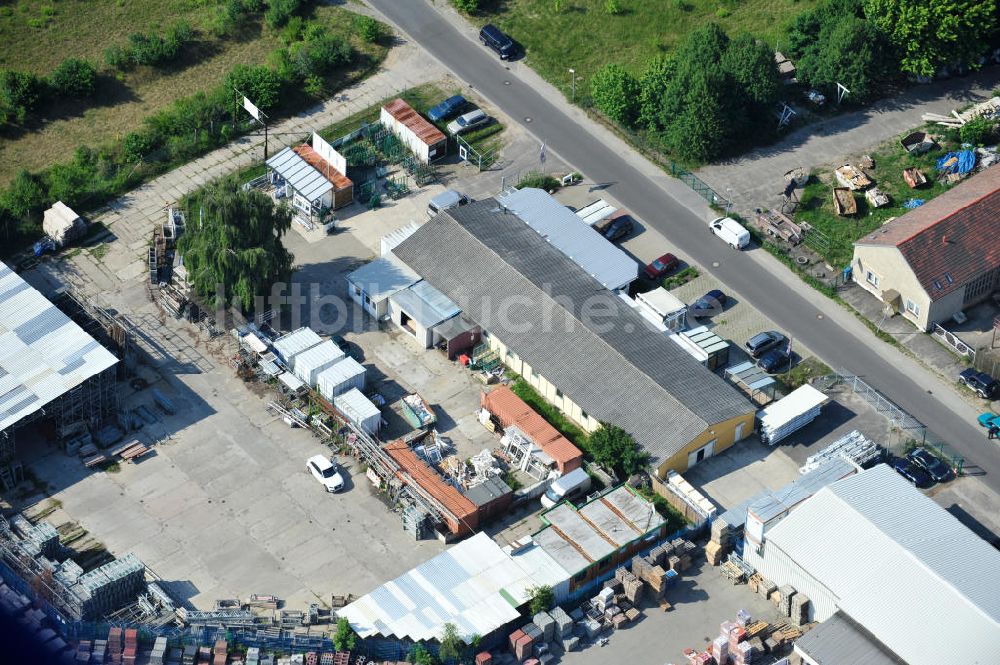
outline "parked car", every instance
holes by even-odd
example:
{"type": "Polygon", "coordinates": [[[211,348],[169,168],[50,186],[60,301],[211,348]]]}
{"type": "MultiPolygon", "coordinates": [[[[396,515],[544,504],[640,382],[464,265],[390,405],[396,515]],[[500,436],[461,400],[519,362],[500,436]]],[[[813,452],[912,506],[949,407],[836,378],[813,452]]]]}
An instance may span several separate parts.
{"type": "Polygon", "coordinates": [[[344,486],[344,479],[340,472],[337,463],[321,455],[317,455],[310,458],[307,462],[306,466],[308,470],[325,488],[327,492],[334,493],[340,491],[344,486]]]}
{"type": "Polygon", "coordinates": [[[653,261],[644,268],[645,275],[650,279],[657,280],[662,278],[678,267],[679,261],[676,256],[671,253],[666,253],[653,261]]]}
{"type": "Polygon", "coordinates": [[[766,331],[757,334],[752,337],[745,343],[745,347],[749,354],[754,358],[758,358],[777,346],[787,341],[786,337],[777,331],[766,331]]]}
{"type": "Polygon", "coordinates": [[[621,215],[616,218],[606,227],[602,233],[603,237],[610,241],[618,241],[626,237],[632,232],[634,225],[632,218],[628,215],[621,215]]]}
{"type": "Polygon", "coordinates": [[[514,49],[514,44],[512,39],[493,24],[487,24],[481,30],[479,36],[481,42],[496,52],[502,60],[507,60],[513,55],[514,49]]]}
{"type": "Polygon", "coordinates": [[[711,315],[713,313],[722,309],[728,299],[726,295],[721,290],[713,289],[697,300],[688,308],[688,313],[695,318],[711,315]]]}
{"type": "Polygon", "coordinates": [[[427,211],[429,217],[433,217],[443,210],[447,210],[470,203],[470,199],[464,194],[455,190],[448,189],[435,196],[429,201],[427,211]]]}
{"type": "Polygon", "coordinates": [[[485,124],[490,120],[490,116],[480,109],[476,109],[462,115],[447,125],[447,130],[450,135],[454,136],[465,132],[485,124]]]}
{"type": "Polygon", "coordinates": [[[980,426],[985,427],[989,427],[994,424],[1000,421],[1000,416],[994,413],[990,412],[984,412],[978,416],[978,422],[980,426]]]}
{"type": "Polygon", "coordinates": [[[930,476],[922,469],[905,458],[898,458],[892,462],[892,468],[898,473],[919,488],[925,488],[931,486],[933,482],[930,476]]]}
{"type": "Polygon", "coordinates": [[[785,371],[790,367],[791,361],[791,357],[786,347],[779,347],[769,350],[761,356],[757,362],[758,367],[768,373],[772,373],[781,371],[785,371]]]}
{"type": "Polygon", "coordinates": [[[1000,387],[1000,383],[990,375],[984,372],[980,372],[972,368],[969,368],[962,371],[959,375],[958,380],[960,384],[964,385],[973,391],[979,396],[984,399],[992,399],[1000,387]]]}
{"type": "Polygon", "coordinates": [[[916,448],[907,455],[909,460],[922,469],[931,477],[934,482],[943,482],[951,478],[952,470],[947,464],[924,448],[916,448]]]}
{"type": "Polygon", "coordinates": [[[713,233],[735,249],[740,250],[744,248],[749,244],[750,238],[749,231],[736,221],[728,217],[726,218],[717,218],[710,223],[710,228],[713,233]]]}
{"type": "Polygon", "coordinates": [[[448,98],[431,108],[427,115],[430,120],[436,122],[443,120],[455,114],[464,108],[468,101],[462,95],[455,95],[448,98]]]}

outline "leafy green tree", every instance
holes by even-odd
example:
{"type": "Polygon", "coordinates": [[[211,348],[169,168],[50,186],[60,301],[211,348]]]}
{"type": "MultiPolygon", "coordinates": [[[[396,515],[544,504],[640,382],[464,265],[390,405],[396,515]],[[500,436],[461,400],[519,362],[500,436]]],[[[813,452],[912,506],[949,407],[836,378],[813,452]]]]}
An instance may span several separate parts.
{"type": "Polygon", "coordinates": [[[228,305],[234,301],[246,311],[253,311],[256,297],[269,295],[273,284],[290,279],[293,257],[282,244],[281,238],[290,228],[292,214],[285,205],[276,206],[270,197],[257,190],[245,191],[235,180],[227,180],[208,187],[201,201],[202,213],[198,228],[191,227],[180,239],[180,248],[197,294],[215,300],[215,306],[228,305]],[[217,287],[224,289],[221,303],[217,298],[217,287]]]}
{"type": "Polygon", "coordinates": [[[855,16],[846,16],[822,26],[813,42],[805,48],[797,66],[800,78],[812,86],[832,95],[836,93],[838,82],[850,90],[849,101],[866,102],[877,96],[879,83],[891,77],[891,68],[894,63],[892,48],[878,29],[868,21],[855,16]]]}
{"type": "Polygon", "coordinates": [[[631,435],[623,429],[609,423],[602,423],[600,428],[591,434],[589,440],[590,451],[595,461],[605,467],[614,469],[627,475],[631,475],[644,469],[649,461],[649,456],[641,448],[631,435]]]}
{"type": "Polygon", "coordinates": [[[274,28],[281,28],[300,10],[301,0],[268,0],[268,8],[265,13],[265,20],[270,27],[274,28]]]}
{"type": "Polygon", "coordinates": [[[356,644],[356,635],[350,625],[349,620],[345,617],[338,617],[336,625],[336,630],[333,637],[333,642],[334,646],[337,651],[354,651],[356,644]]]}
{"type": "Polygon", "coordinates": [[[631,126],[635,122],[639,109],[639,82],[621,66],[612,63],[606,65],[596,72],[591,81],[591,94],[595,104],[602,112],[615,122],[625,126],[631,126]]]}
{"type": "Polygon", "coordinates": [[[962,142],[971,144],[975,146],[981,146],[991,143],[996,139],[997,122],[980,116],[967,122],[960,128],[959,133],[962,142]]]}
{"type": "Polygon", "coordinates": [[[55,91],[66,96],[78,98],[85,98],[93,96],[96,91],[97,73],[95,68],[90,62],[77,58],[67,58],[51,74],[49,78],[50,84],[55,91]]]}
{"type": "Polygon", "coordinates": [[[533,615],[542,612],[546,612],[552,609],[555,601],[553,589],[548,585],[539,585],[527,588],[527,592],[529,596],[529,612],[533,615]]]}
{"type": "Polygon", "coordinates": [[[227,90],[238,90],[240,93],[233,92],[235,103],[242,103],[241,93],[247,96],[261,110],[265,112],[274,108],[279,100],[282,81],[274,70],[262,65],[254,65],[238,64],[226,75],[225,86],[227,90]]]}
{"type": "Polygon", "coordinates": [[[771,48],[745,33],[730,41],[721,58],[722,69],[735,84],[753,109],[769,109],[778,99],[781,84],[771,48]]]}
{"type": "Polygon", "coordinates": [[[354,27],[355,31],[362,40],[369,43],[375,43],[384,37],[385,33],[383,24],[371,17],[363,15],[357,15],[354,20],[354,27]]]}
{"type": "Polygon", "coordinates": [[[648,65],[639,82],[640,91],[639,96],[639,115],[638,120],[641,125],[652,130],[661,129],[660,118],[660,113],[667,89],[676,73],[676,67],[675,60],[670,56],[659,55],[655,57],[648,65]]]}
{"type": "Polygon", "coordinates": [[[416,665],[434,665],[435,660],[432,654],[428,651],[424,645],[420,644],[416,644],[409,650],[407,657],[407,661],[416,665]]]}
{"type": "Polygon", "coordinates": [[[448,622],[443,625],[443,633],[440,639],[439,657],[442,661],[457,660],[461,655],[466,645],[459,635],[455,624],[448,622]]]}
{"type": "Polygon", "coordinates": [[[45,189],[39,178],[24,169],[20,169],[7,187],[0,192],[0,207],[10,212],[13,217],[23,220],[40,215],[49,202],[45,189]]]}
{"type": "Polygon", "coordinates": [[[901,54],[901,68],[903,72],[919,76],[932,77],[940,67],[954,63],[963,63],[974,68],[978,66],[978,60],[990,47],[990,37],[997,29],[997,11],[996,0],[864,0],[864,10],[868,20],[885,33],[901,54]]]}
{"type": "Polygon", "coordinates": [[[0,70],[0,109],[4,121],[8,122],[13,119],[20,123],[24,122],[29,114],[36,109],[44,91],[44,83],[37,77],[31,73],[8,70],[0,70]]]}

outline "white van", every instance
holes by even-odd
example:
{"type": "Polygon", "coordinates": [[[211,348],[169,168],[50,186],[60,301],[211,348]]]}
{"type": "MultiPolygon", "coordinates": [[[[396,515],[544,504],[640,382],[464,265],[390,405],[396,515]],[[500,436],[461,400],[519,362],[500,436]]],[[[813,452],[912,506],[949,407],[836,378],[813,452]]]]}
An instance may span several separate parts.
{"type": "Polygon", "coordinates": [[[429,217],[433,217],[441,211],[468,204],[470,202],[467,196],[454,190],[445,190],[445,191],[433,197],[429,202],[427,211],[429,217]]]}
{"type": "Polygon", "coordinates": [[[554,481],[546,492],[541,496],[540,501],[543,507],[548,509],[565,500],[573,501],[585,496],[590,487],[591,481],[589,476],[584,469],[580,468],[568,473],[554,481]]]}
{"type": "Polygon", "coordinates": [[[750,238],[749,231],[736,221],[728,217],[724,218],[720,217],[712,221],[710,225],[712,232],[717,236],[721,238],[728,244],[735,249],[741,250],[749,244],[750,238]]]}

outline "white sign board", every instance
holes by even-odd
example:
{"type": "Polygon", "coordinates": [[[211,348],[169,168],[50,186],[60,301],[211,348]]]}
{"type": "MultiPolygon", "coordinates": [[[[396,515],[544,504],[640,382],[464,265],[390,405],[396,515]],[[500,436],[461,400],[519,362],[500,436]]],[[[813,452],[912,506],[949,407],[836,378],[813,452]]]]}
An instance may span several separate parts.
{"type": "Polygon", "coordinates": [[[245,96],[243,98],[243,106],[246,111],[252,116],[259,121],[262,122],[262,115],[258,108],[245,96]]]}
{"type": "Polygon", "coordinates": [[[346,159],[325,140],[314,132],[312,138],[312,147],[321,157],[333,166],[341,174],[346,175],[347,169],[346,159]]]}

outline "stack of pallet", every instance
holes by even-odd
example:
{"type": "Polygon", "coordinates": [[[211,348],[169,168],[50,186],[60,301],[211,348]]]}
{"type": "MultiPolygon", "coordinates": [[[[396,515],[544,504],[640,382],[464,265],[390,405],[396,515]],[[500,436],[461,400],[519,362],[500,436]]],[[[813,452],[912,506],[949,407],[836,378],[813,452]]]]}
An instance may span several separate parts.
{"type": "Polygon", "coordinates": [[[228,645],[226,640],[220,640],[222,639],[216,641],[213,651],[213,665],[225,665],[226,663],[228,651],[228,645]]]}
{"type": "Polygon", "coordinates": [[[88,640],[81,640],[78,644],[76,654],[74,660],[75,662],[84,664],[90,662],[92,643],[88,640]]]}
{"type": "Polygon", "coordinates": [[[107,650],[108,662],[118,664],[122,663],[122,642],[123,636],[121,627],[110,627],[107,642],[107,650]]]}
{"type": "Polygon", "coordinates": [[[133,628],[127,628],[124,633],[123,665],[135,665],[136,661],[138,645],[137,634],[137,629],[133,628]]]}
{"type": "Polygon", "coordinates": [[[108,641],[103,639],[99,640],[95,640],[91,656],[91,663],[104,663],[106,658],[108,641]]]}
{"type": "Polygon", "coordinates": [[[798,627],[808,623],[809,601],[808,597],[801,593],[796,593],[793,597],[790,606],[790,610],[789,617],[798,627]]]}
{"type": "Polygon", "coordinates": [[[638,577],[623,567],[616,570],[616,579],[621,582],[626,599],[633,605],[638,605],[642,597],[643,583],[638,577]]]}
{"type": "Polygon", "coordinates": [[[794,587],[790,585],[785,585],[780,587],[778,591],[779,593],[778,605],[779,611],[784,617],[791,617],[791,609],[793,596],[797,593],[794,587]]]}
{"type": "Polygon", "coordinates": [[[650,586],[655,601],[661,598],[666,589],[667,580],[666,577],[666,571],[659,565],[653,564],[645,557],[635,556],[632,561],[632,572],[636,577],[645,582],[650,586]]]}
{"type": "Polygon", "coordinates": [[[150,657],[150,665],[162,665],[166,662],[167,638],[162,636],[156,638],[150,657]]]}
{"type": "Polygon", "coordinates": [[[719,566],[725,555],[725,551],[723,546],[719,543],[711,540],[705,546],[706,561],[712,566],[719,566]]]}
{"type": "Polygon", "coordinates": [[[198,651],[198,647],[195,645],[185,645],[183,653],[183,659],[182,661],[183,665],[194,665],[198,651]]]}

